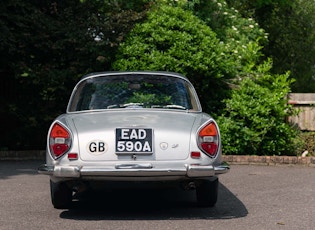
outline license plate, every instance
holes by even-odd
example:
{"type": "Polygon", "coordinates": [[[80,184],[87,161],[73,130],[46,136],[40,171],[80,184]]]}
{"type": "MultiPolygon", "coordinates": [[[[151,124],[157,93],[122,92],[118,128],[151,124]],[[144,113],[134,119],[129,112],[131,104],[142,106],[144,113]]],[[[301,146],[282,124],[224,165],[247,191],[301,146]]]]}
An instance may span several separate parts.
{"type": "Polygon", "coordinates": [[[131,153],[151,154],[153,153],[152,144],[152,133],[153,133],[152,129],[138,128],[117,128],[116,131],[116,153],[131,153]]]}

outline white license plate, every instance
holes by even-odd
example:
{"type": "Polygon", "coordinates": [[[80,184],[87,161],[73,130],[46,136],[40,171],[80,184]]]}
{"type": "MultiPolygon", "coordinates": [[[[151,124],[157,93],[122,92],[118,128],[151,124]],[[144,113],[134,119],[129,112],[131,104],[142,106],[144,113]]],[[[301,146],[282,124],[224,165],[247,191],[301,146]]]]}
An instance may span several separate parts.
{"type": "Polygon", "coordinates": [[[116,131],[116,153],[127,154],[131,154],[135,153],[140,154],[151,154],[153,153],[152,144],[152,139],[153,133],[152,129],[140,128],[117,128],[116,131]]]}

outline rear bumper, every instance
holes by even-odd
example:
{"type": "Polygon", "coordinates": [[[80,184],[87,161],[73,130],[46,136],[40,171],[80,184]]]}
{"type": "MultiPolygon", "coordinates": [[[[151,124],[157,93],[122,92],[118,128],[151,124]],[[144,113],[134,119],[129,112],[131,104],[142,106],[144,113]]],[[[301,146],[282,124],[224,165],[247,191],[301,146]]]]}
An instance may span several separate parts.
{"type": "Polygon", "coordinates": [[[61,178],[100,177],[120,178],[155,177],[185,177],[192,178],[209,177],[228,172],[230,168],[227,163],[223,162],[223,163],[217,166],[186,165],[180,168],[156,168],[149,164],[125,164],[117,165],[111,168],[95,166],[65,166],[55,165],[57,166],[43,164],[38,169],[38,173],[52,176],[61,178]]]}

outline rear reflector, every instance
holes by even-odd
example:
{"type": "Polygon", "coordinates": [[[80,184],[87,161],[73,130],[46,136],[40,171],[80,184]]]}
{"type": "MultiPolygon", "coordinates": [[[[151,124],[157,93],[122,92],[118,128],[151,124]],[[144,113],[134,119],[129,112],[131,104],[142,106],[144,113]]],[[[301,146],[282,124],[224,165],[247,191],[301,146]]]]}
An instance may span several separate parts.
{"type": "Polygon", "coordinates": [[[76,153],[68,153],[68,159],[71,160],[77,160],[78,158],[78,154],[76,153]]]}
{"type": "Polygon", "coordinates": [[[191,158],[200,158],[201,157],[201,153],[199,152],[191,152],[191,158]]]}

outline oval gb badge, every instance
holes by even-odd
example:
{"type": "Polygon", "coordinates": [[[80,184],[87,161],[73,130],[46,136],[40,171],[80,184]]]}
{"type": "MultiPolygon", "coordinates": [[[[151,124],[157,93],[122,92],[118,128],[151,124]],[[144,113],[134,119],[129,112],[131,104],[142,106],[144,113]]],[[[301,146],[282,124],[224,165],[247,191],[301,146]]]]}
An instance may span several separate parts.
{"type": "Polygon", "coordinates": [[[108,144],[101,140],[94,140],[90,142],[89,142],[86,147],[88,152],[94,155],[100,155],[104,153],[108,150],[108,144]]]}

